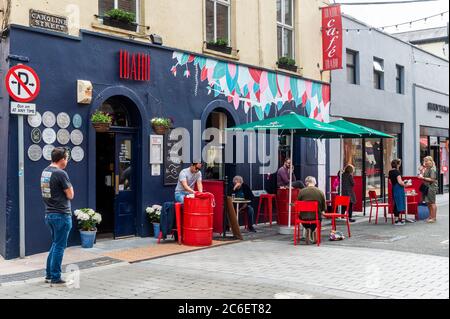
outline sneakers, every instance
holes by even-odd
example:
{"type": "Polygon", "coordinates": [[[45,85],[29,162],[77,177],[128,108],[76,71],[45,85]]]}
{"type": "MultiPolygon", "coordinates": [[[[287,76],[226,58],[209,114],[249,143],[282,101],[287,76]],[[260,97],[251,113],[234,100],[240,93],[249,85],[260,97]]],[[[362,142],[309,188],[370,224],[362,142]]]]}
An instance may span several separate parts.
{"type": "Polygon", "coordinates": [[[248,228],[248,231],[251,232],[256,233],[257,232],[255,228],[251,227],[253,228],[248,228]]]}
{"type": "Polygon", "coordinates": [[[66,283],[67,282],[61,279],[58,280],[54,281],[52,279],[51,283],[50,281],[51,285],[65,285],[66,283]]]}
{"type": "Polygon", "coordinates": [[[406,224],[404,223],[406,222],[402,221],[397,220],[397,222],[396,220],[394,226],[402,226],[406,224]]]}
{"type": "Polygon", "coordinates": [[[51,283],[51,278],[47,277],[45,277],[45,283],[51,283]]]}
{"type": "Polygon", "coordinates": [[[356,220],[351,218],[350,217],[349,222],[352,223],[356,222],[356,220]]]}

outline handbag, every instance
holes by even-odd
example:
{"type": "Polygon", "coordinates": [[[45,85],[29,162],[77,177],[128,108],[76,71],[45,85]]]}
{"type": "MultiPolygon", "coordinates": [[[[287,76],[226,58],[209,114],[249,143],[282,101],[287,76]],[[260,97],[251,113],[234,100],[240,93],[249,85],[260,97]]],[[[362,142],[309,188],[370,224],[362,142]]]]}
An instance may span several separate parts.
{"type": "Polygon", "coordinates": [[[422,183],[419,188],[420,192],[425,196],[427,195],[429,190],[429,186],[423,183],[422,183]]]}

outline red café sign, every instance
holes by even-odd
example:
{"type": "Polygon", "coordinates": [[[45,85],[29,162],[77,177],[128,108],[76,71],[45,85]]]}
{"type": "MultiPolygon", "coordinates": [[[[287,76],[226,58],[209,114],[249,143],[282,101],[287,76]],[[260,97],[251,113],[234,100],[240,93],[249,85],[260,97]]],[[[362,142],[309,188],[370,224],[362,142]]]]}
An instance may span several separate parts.
{"type": "Polygon", "coordinates": [[[340,5],[335,5],[322,8],[322,29],[323,51],[323,71],[338,69],[342,69],[342,41],[343,43],[342,35],[342,21],[341,14],[340,5]]]}
{"type": "Polygon", "coordinates": [[[138,81],[150,81],[150,63],[151,59],[149,54],[143,53],[132,53],[132,54],[125,50],[120,50],[120,72],[119,70],[120,79],[124,79],[138,81]]]}

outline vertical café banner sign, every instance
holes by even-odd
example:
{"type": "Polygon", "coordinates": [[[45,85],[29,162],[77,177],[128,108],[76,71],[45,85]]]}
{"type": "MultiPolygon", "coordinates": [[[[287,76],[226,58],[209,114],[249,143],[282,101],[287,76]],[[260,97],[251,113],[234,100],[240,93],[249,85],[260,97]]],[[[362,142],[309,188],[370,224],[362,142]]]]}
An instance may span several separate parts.
{"type": "Polygon", "coordinates": [[[343,45],[342,22],[341,14],[340,5],[335,5],[322,8],[322,29],[323,51],[323,71],[338,69],[342,69],[342,49],[343,45]]]}

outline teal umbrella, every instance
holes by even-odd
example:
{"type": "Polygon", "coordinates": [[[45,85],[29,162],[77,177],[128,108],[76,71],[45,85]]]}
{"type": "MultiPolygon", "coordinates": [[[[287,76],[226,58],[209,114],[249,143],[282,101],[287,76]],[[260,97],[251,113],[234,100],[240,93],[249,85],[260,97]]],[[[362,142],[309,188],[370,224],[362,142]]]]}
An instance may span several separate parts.
{"type": "MultiPolygon", "coordinates": [[[[298,136],[320,139],[325,138],[329,139],[334,138],[348,138],[361,137],[360,134],[353,132],[352,131],[325,123],[291,112],[291,113],[277,117],[249,123],[229,128],[226,130],[239,131],[251,130],[258,131],[271,131],[275,130],[280,131],[286,131],[290,132],[292,142],[294,134],[298,136]]],[[[288,212],[288,227],[291,228],[291,205],[289,205],[288,212]]],[[[291,141],[290,146],[290,155],[292,158],[293,152],[293,144],[291,141]]],[[[290,190],[292,187],[292,170],[290,170],[290,190]]],[[[292,203],[292,193],[289,191],[289,203],[292,203]]]]}

